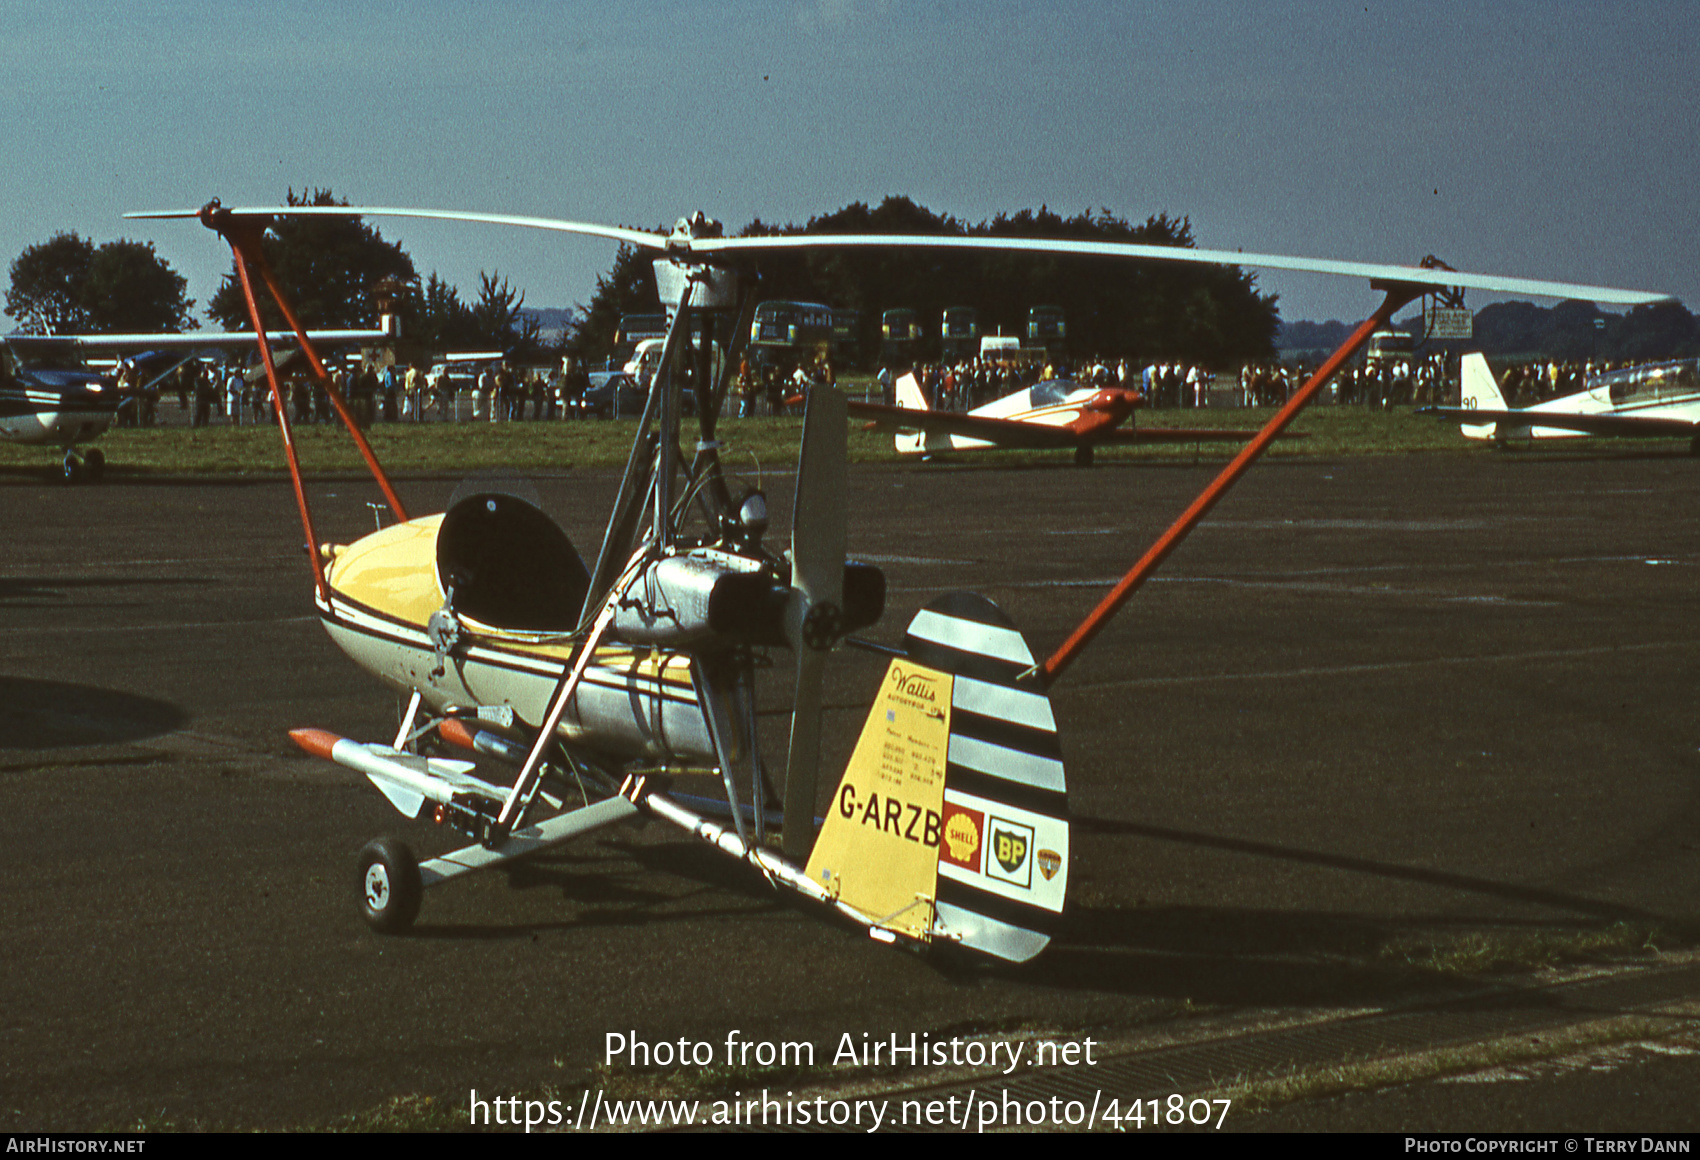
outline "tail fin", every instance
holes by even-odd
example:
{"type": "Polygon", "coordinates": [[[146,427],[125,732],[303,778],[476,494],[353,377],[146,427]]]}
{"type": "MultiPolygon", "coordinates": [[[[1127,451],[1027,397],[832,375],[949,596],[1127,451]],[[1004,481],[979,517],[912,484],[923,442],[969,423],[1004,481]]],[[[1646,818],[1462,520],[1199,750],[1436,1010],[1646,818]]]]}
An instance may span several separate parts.
{"type": "MultiPolygon", "coordinates": [[[[930,409],[915,374],[911,372],[899,378],[895,388],[897,405],[905,409],[926,411],[930,409]]],[[[894,448],[898,454],[907,455],[922,454],[928,451],[928,435],[921,431],[908,432],[898,431],[894,437],[894,448]]]]}
{"type": "Polygon", "coordinates": [[[930,409],[914,373],[903,375],[896,383],[896,404],[901,408],[926,411],[930,409]]]}
{"type": "Polygon", "coordinates": [[[1461,396],[1465,409],[1496,410],[1502,411],[1509,409],[1485,357],[1478,352],[1463,356],[1461,367],[1461,396]]]}
{"type": "MultiPolygon", "coordinates": [[[[1483,353],[1472,353],[1464,356],[1461,363],[1461,405],[1465,410],[1504,411],[1509,409],[1483,353]]],[[[1498,432],[1498,425],[1495,421],[1481,424],[1461,423],[1460,430],[1465,437],[1473,439],[1494,439],[1498,432]]]]}
{"type": "Polygon", "coordinates": [[[1067,884],[1069,828],[1063,763],[1050,704],[1044,692],[1016,684],[1016,676],[1034,665],[1030,650],[1007,616],[984,597],[960,592],[941,597],[917,614],[906,631],[906,655],[891,661],[808,862],[808,875],[885,930],[923,941],[947,939],[1007,961],[1027,961],[1044,949],[1060,920],[1067,884]]]}

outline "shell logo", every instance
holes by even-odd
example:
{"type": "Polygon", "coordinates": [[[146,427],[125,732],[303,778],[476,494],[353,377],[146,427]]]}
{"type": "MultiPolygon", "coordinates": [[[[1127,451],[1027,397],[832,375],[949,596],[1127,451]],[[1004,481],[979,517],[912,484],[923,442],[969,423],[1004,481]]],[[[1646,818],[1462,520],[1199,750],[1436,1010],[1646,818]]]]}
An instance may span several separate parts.
{"type": "Polygon", "coordinates": [[[981,813],[947,805],[942,832],[941,856],[953,864],[970,869],[978,869],[983,821],[981,813]]]}

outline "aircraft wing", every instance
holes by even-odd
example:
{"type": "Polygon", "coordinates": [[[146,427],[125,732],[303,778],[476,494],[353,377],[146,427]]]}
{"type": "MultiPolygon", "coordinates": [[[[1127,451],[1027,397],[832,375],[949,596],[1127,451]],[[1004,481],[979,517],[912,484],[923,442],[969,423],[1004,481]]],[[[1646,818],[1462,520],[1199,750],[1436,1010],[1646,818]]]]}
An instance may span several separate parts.
{"type": "Polygon", "coordinates": [[[869,420],[873,429],[958,435],[1016,449],[1072,448],[1084,445],[1131,445],[1160,443],[1243,442],[1257,433],[1251,429],[1148,427],[1128,426],[1096,431],[1084,436],[1066,427],[956,412],[926,411],[883,404],[850,401],[850,415],[869,420]]]}
{"type": "MultiPolygon", "coordinates": [[[[1097,442],[1107,444],[1188,443],[1222,441],[1244,442],[1257,434],[1257,429],[1146,427],[1131,426],[1112,430],[1098,437],[1097,442]]],[[[1290,434],[1283,437],[1297,437],[1290,434]]]]}
{"type": "MultiPolygon", "coordinates": [[[[45,335],[10,334],[4,337],[10,343],[73,344],[85,349],[118,350],[208,349],[222,347],[253,347],[256,342],[253,330],[233,332],[189,331],[177,333],[150,332],[144,333],[45,335]]],[[[381,326],[375,329],[308,330],[308,337],[313,342],[333,344],[356,343],[373,344],[400,337],[395,315],[386,315],[381,326]]],[[[294,343],[297,337],[293,331],[268,331],[267,341],[275,345],[294,343]]]]}
{"type": "Polygon", "coordinates": [[[1082,439],[1068,428],[957,412],[921,410],[876,403],[849,401],[850,416],[866,419],[877,429],[958,435],[1012,448],[1071,448],[1081,445],[1082,439]]]}
{"type": "Polygon", "coordinates": [[[1649,416],[1645,417],[1614,413],[1587,414],[1529,410],[1485,410],[1448,407],[1429,407],[1416,410],[1416,414],[1477,426],[1493,423],[1522,428],[1544,428],[1575,431],[1591,435],[1634,437],[1670,437],[1695,435],[1700,426],[1684,420],[1649,416]]]}

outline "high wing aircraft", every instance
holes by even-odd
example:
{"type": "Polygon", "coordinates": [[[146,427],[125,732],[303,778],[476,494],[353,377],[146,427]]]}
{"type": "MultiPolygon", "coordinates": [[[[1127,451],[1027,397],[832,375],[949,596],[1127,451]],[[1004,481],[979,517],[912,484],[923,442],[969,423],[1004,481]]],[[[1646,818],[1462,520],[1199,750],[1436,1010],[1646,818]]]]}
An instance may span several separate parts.
{"type": "MultiPolygon", "coordinates": [[[[94,351],[191,351],[250,346],[256,341],[252,332],[185,332],[171,333],[40,335],[12,334],[0,338],[0,441],[47,446],[62,451],[62,477],[68,484],[101,479],[106,461],[99,447],[81,451],[77,445],[94,441],[111,427],[126,398],[112,375],[91,367],[85,359],[94,351]]],[[[308,332],[319,343],[377,342],[397,336],[394,317],[386,315],[378,330],[325,330],[308,332]]],[[[275,343],[295,340],[292,332],[273,332],[268,338],[275,343]]]]}
{"type": "Polygon", "coordinates": [[[1201,428],[1137,428],[1124,425],[1142,403],[1138,392],[1122,388],[1083,386],[1071,379],[1045,380],[964,413],[932,410],[913,374],[906,374],[896,382],[897,406],[851,400],[848,404],[850,416],[869,420],[868,427],[896,430],[895,449],[899,454],[931,456],[945,452],[993,448],[1073,449],[1076,465],[1090,465],[1097,445],[1164,442],[1243,441],[1256,433],[1250,430],[1201,428]]]}
{"type": "MultiPolygon", "coordinates": [[[[938,598],[914,615],[892,646],[852,636],[881,618],[886,588],[879,570],[846,559],[847,401],[834,387],[811,387],[806,399],[789,552],[768,544],[768,504],[759,489],[734,492],[721,469],[716,424],[756,303],[757,262],[764,253],[803,246],[964,246],[1249,264],[1251,256],[1137,246],[997,239],[854,236],[730,239],[699,213],[666,235],[546,219],[338,207],[229,210],[214,202],[200,210],[131,216],[196,217],[230,243],[257,332],[256,274],[300,333],[258,242],[274,214],[408,215],[499,222],[605,237],[654,252],[658,289],[670,316],[664,351],[600,548],[589,568],[563,532],[523,497],[471,486],[441,514],[411,518],[333,387],[326,390],[384,493],[395,523],[346,544],[318,539],[283,406],[276,409],[298,501],[318,615],[333,640],[361,665],[408,698],[399,728],[388,743],[364,743],[312,728],[292,733],[301,748],[362,772],[405,817],[428,818],[471,841],[421,864],[402,841],[373,841],[359,857],[357,888],[364,919],[381,932],[405,931],[418,916],[423,890],[640,814],[667,821],[889,943],[960,946],[1005,961],[1026,961],[1044,950],[1061,917],[1068,883],[1070,830],[1062,750],[1047,690],[1143,582],[1338,369],[1399,308],[1435,285],[1529,286],[1522,282],[1404,267],[1326,266],[1382,280],[1386,299],[1044,662],[1005,614],[984,597],[962,591],[938,598]],[[822,674],[832,649],[844,644],[871,649],[888,660],[852,755],[817,819],[822,674]],[[790,733],[776,795],[756,725],[755,681],[769,668],[792,685],[790,733]],[[692,455],[682,451],[682,396],[688,379],[700,398],[692,455]],[[712,376],[714,318],[730,314],[735,344],[712,376]],[[433,741],[461,748],[473,761],[432,754],[433,741]]],[[[1543,283],[1556,296],[1644,302],[1659,296],[1543,283]]],[[[301,344],[321,380],[324,367],[304,335],[301,344]]]]}
{"type": "Polygon", "coordinates": [[[10,334],[0,348],[0,440],[23,444],[45,445],[63,452],[63,474],[68,483],[100,476],[105,460],[98,448],[83,452],[76,445],[96,439],[112,425],[121,400],[114,378],[87,366],[74,342],[63,339],[10,334]]]}
{"type": "Polygon", "coordinates": [[[1464,355],[1461,366],[1461,407],[1427,407],[1416,413],[1459,422],[1464,437],[1501,443],[1587,436],[1688,437],[1692,454],[1700,455],[1700,360],[1666,362],[1604,373],[1593,377],[1582,392],[1521,408],[1509,408],[1482,353],[1464,355]]]}

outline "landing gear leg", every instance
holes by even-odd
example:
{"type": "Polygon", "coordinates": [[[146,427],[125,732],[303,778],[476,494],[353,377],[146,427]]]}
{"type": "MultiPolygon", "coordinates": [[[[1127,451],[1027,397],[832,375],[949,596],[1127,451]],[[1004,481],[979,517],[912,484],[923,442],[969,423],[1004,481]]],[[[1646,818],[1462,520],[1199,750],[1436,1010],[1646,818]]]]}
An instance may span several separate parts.
{"type": "Polygon", "coordinates": [[[91,449],[86,455],[78,453],[74,448],[66,448],[62,464],[62,479],[68,484],[74,484],[86,481],[97,481],[102,477],[104,470],[104,454],[98,449],[91,449]]]}
{"type": "Polygon", "coordinates": [[[1076,466],[1085,467],[1093,465],[1094,449],[1089,443],[1077,447],[1074,454],[1074,462],[1076,466]]]}

